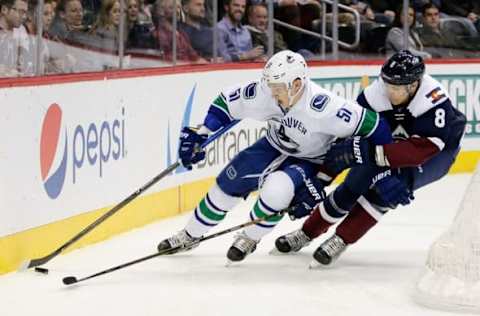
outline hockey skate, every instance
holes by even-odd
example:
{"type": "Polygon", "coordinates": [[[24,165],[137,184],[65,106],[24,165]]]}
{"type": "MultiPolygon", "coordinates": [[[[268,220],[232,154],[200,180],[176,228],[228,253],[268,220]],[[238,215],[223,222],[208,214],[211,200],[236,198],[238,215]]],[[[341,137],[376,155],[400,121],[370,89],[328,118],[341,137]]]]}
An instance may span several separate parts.
{"type": "Polygon", "coordinates": [[[342,238],[341,238],[335,234],[331,237],[323,242],[315,251],[313,255],[315,260],[310,263],[310,269],[315,268],[321,265],[326,266],[330,265],[333,262],[341,255],[341,253],[345,251],[348,245],[344,242],[342,238]]]}
{"type": "Polygon", "coordinates": [[[194,243],[201,238],[195,238],[189,235],[185,228],[174,235],[166,239],[159,243],[157,247],[159,252],[163,252],[173,248],[180,247],[176,250],[168,253],[168,254],[172,254],[180,252],[188,251],[198,247],[198,243],[194,243]]]}
{"type": "Polygon", "coordinates": [[[258,241],[252,239],[245,234],[245,232],[240,232],[234,237],[236,238],[232,245],[229,249],[227,253],[227,257],[229,261],[227,263],[227,267],[233,262],[238,262],[244,260],[246,256],[255,251],[258,241]]]}
{"type": "MultiPolygon", "coordinates": [[[[308,246],[311,240],[304,232],[301,228],[297,230],[282,236],[278,237],[275,242],[275,247],[278,252],[282,253],[286,253],[297,252],[304,247],[308,246]]],[[[275,249],[271,251],[271,254],[275,254],[275,249]]]]}

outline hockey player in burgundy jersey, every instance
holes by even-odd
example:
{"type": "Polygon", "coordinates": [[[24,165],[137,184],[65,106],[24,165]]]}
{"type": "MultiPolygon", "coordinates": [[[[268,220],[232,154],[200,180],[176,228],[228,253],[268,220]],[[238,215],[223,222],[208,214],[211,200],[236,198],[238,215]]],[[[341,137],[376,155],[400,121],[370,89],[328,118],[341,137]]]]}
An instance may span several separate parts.
{"type": "MultiPolygon", "coordinates": [[[[299,250],[315,238],[327,231],[329,227],[343,219],[337,227],[334,235],[321,244],[314,253],[314,265],[328,265],[343,252],[347,246],[354,243],[379,221],[386,212],[400,204],[405,205],[412,201],[414,191],[439,179],[448,172],[458,153],[466,122],[465,116],[453,107],[448,94],[439,82],[426,74],[423,59],[407,51],[400,51],[387,60],[382,68],[380,77],[365,89],[357,98],[357,102],[365,108],[378,112],[390,125],[394,142],[383,145],[373,145],[366,139],[349,138],[332,146],[325,159],[325,167],[338,173],[347,168],[351,168],[344,182],[323,201],[317,205],[299,230],[277,238],[275,247],[281,252],[286,253],[299,250]]],[[[299,205],[299,217],[303,214],[301,205],[299,205]]]]}

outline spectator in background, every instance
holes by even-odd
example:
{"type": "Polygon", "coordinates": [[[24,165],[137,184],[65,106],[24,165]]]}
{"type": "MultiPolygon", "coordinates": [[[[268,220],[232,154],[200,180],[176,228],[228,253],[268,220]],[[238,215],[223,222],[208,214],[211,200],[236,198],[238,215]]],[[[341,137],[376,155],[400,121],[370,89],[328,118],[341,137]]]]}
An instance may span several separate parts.
{"type": "MultiPolygon", "coordinates": [[[[40,73],[43,74],[59,73],[63,71],[63,67],[60,59],[54,58],[50,54],[48,30],[49,29],[54,17],[54,0],[44,0],[43,13],[41,17],[43,24],[43,35],[42,33],[43,40],[41,45],[40,60],[40,73]]],[[[34,6],[30,6],[27,20],[25,24],[29,37],[29,50],[28,59],[32,64],[36,57],[37,37],[37,29],[39,25],[38,8],[38,1],[34,6]]]]}
{"type": "Polygon", "coordinates": [[[93,36],[91,42],[93,46],[101,49],[104,51],[111,53],[116,54],[118,50],[119,42],[118,33],[119,35],[120,13],[120,4],[119,0],[103,0],[101,4],[100,10],[97,16],[97,19],[90,32],[93,36]]]}
{"type": "Polygon", "coordinates": [[[18,40],[15,39],[13,35],[14,28],[20,27],[24,21],[24,16],[26,16],[28,9],[28,2],[21,0],[0,0],[0,73],[0,77],[14,77],[20,75],[22,66],[21,63],[21,54],[24,54],[23,50],[20,45],[18,40]]]}
{"type": "MultiPolygon", "coordinates": [[[[43,36],[48,38],[47,30],[49,29],[55,15],[53,3],[55,2],[52,0],[44,0],[42,19],[43,25],[43,36]]],[[[38,1],[35,1],[35,4],[30,6],[28,12],[27,19],[25,23],[27,30],[30,35],[35,35],[37,32],[37,28],[39,24],[38,11],[38,1]]]]}
{"type": "Polygon", "coordinates": [[[478,40],[476,41],[471,38],[464,38],[456,34],[450,30],[441,29],[440,18],[440,13],[438,8],[432,3],[428,3],[422,8],[423,27],[419,28],[418,31],[422,42],[426,48],[426,50],[434,56],[443,57],[447,56],[452,57],[477,57],[475,53],[457,50],[466,50],[477,51],[480,49],[478,40]]]}
{"type": "Polygon", "coordinates": [[[439,10],[441,10],[442,2],[442,0],[413,0],[412,3],[412,5],[415,11],[417,12],[421,12],[423,11],[423,7],[428,4],[433,4],[439,10]]]}
{"type": "MultiPolygon", "coordinates": [[[[350,7],[351,8],[356,10],[360,15],[362,20],[367,21],[375,21],[375,14],[368,4],[366,2],[355,0],[340,0],[339,3],[350,7]]],[[[354,20],[352,15],[352,17],[352,23],[354,20]]]]}
{"type": "Polygon", "coordinates": [[[88,27],[84,26],[83,21],[83,9],[81,1],[77,0],[60,0],[56,8],[56,13],[49,32],[50,37],[57,40],[62,41],[72,41],[72,37],[75,37],[75,33],[80,32],[84,32],[88,30],[88,27]]]}
{"type": "Polygon", "coordinates": [[[376,20],[380,23],[390,24],[394,21],[395,17],[395,11],[398,4],[404,0],[364,0],[364,2],[368,4],[375,14],[376,20]]]}
{"type": "MultiPolygon", "coordinates": [[[[188,36],[193,47],[204,59],[211,59],[213,55],[213,28],[208,25],[205,15],[205,0],[183,0],[182,3],[185,16],[185,22],[179,24],[180,29],[184,31],[188,36]]],[[[222,41],[217,41],[217,45],[223,45],[222,41]]],[[[220,48],[217,51],[217,56],[219,56],[220,48]]]]}
{"type": "MultiPolygon", "coordinates": [[[[268,51],[268,24],[268,10],[265,4],[254,4],[249,6],[247,15],[248,25],[246,25],[247,29],[249,30],[252,37],[252,43],[254,47],[259,46],[263,47],[264,51],[268,51]]],[[[275,30],[274,31],[274,38],[273,42],[274,46],[274,53],[284,50],[288,49],[287,45],[285,42],[281,33],[275,30]]]]}
{"type": "Polygon", "coordinates": [[[139,10],[139,0],[128,0],[127,5],[127,28],[128,26],[126,49],[153,49],[157,48],[155,41],[155,28],[153,23],[149,22],[141,17],[139,10]]]}
{"type": "MultiPolygon", "coordinates": [[[[173,23],[172,25],[175,2],[176,1],[176,9],[177,21],[181,21],[181,2],[176,0],[156,0],[153,11],[153,19],[157,26],[157,29],[155,35],[159,47],[163,52],[165,60],[169,61],[173,61],[173,48],[172,44],[173,34],[173,23]]],[[[176,56],[179,61],[202,63],[206,63],[206,60],[199,55],[193,48],[187,34],[180,29],[177,29],[175,36],[176,36],[176,56]]]]}
{"type": "Polygon", "coordinates": [[[447,14],[451,15],[455,15],[467,18],[473,23],[480,32],[480,18],[479,20],[480,12],[480,0],[442,0],[442,11],[447,14]]]}
{"type": "Polygon", "coordinates": [[[440,28],[440,13],[438,7],[432,3],[428,3],[423,6],[422,11],[423,27],[419,28],[418,31],[421,40],[425,47],[450,47],[454,48],[459,46],[456,44],[455,34],[445,31],[440,28]]]}
{"type": "Polygon", "coordinates": [[[264,54],[264,48],[260,46],[253,47],[251,35],[248,29],[241,22],[245,14],[246,0],[225,0],[224,8],[226,13],[222,20],[217,25],[220,35],[220,41],[222,41],[221,50],[221,56],[227,61],[244,61],[263,60],[264,54]]]}
{"type": "Polygon", "coordinates": [[[404,32],[403,28],[405,23],[407,23],[409,27],[408,42],[408,48],[413,54],[420,56],[426,59],[431,58],[431,56],[428,52],[424,51],[423,45],[417,32],[415,27],[416,23],[416,16],[413,7],[409,6],[408,11],[408,16],[407,21],[404,21],[403,8],[402,5],[397,8],[397,10],[395,13],[395,18],[392,29],[388,32],[385,45],[387,55],[391,55],[403,49],[407,49],[404,45],[404,32]]]}

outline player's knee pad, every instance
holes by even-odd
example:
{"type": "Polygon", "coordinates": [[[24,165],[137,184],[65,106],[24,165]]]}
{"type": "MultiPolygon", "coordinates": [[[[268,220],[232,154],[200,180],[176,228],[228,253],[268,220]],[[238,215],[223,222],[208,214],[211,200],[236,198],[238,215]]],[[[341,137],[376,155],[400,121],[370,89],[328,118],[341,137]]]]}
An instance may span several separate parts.
{"type": "Polygon", "coordinates": [[[208,202],[214,205],[217,209],[225,211],[229,211],[230,210],[237,205],[237,204],[241,199],[241,198],[233,196],[230,195],[226,193],[216,184],[215,183],[209,191],[207,196],[208,202]]]}
{"type": "Polygon", "coordinates": [[[268,175],[260,191],[260,197],[265,204],[272,208],[277,210],[281,210],[289,206],[294,196],[295,187],[291,178],[283,171],[276,171],[268,175]]]}
{"type": "Polygon", "coordinates": [[[217,177],[216,181],[219,187],[226,193],[232,196],[241,197],[246,197],[250,192],[258,190],[259,178],[262,173],[268,166],[278,155],[276,152],[260,155],[247,149],[248,150],[241,151],[221,172],[217,177]]]}

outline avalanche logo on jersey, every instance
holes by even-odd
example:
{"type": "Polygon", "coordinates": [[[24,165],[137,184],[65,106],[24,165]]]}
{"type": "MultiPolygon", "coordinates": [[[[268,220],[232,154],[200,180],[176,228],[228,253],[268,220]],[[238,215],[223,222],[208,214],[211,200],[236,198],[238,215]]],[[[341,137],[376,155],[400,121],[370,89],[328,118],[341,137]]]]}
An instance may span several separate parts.
{"type": "Polygon", "coordinates": [[[410,137],[408,133],[402,125],[399,125],[393,130],[392,135],[393,139],[398,140],[404,140],[410,137]]]}
{"type": "Polygon", "coordinates": [[[61,131],[62,111],[58,104],[53,103],[48,109],[43,121],[40,142],[40,162],[41,176],[46,192],[51,199],[56,199],[62,190],[66,174],[67,158],[67,132],[65,127],[65,137],[60,137],[61,131]]]}
{"type": "Polygon", "coordinates": [[[314,110],[318,112],[322,112],[324,109],[327,103],[329,102],[330,98],[326,95],[318,94],[320,95],[316,95],[312,100],[310,104],[310,107],[314,110]]]}
{"type": "Polygon", "coordinates": [[[443,92],[440,87],[436,87],[436,88],[429,92],[426,96],[433,105],[446,96],[443,92]]]}

